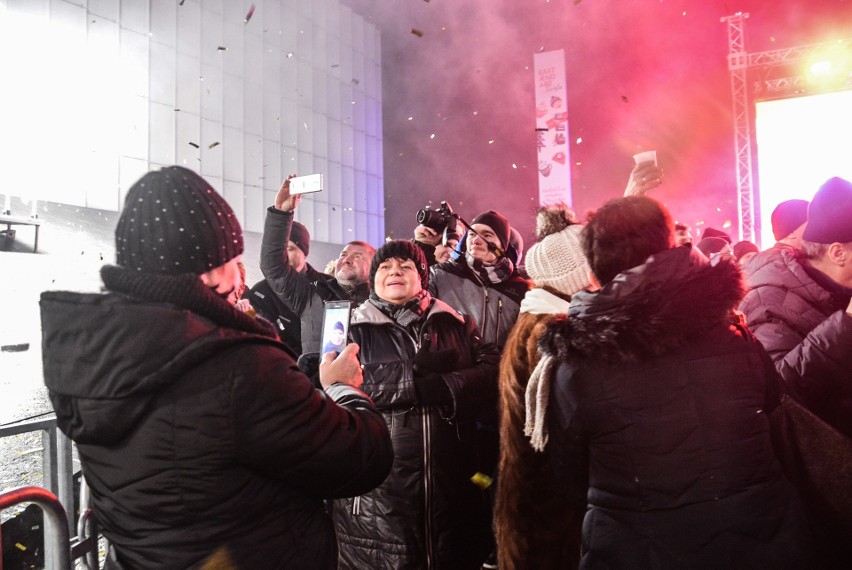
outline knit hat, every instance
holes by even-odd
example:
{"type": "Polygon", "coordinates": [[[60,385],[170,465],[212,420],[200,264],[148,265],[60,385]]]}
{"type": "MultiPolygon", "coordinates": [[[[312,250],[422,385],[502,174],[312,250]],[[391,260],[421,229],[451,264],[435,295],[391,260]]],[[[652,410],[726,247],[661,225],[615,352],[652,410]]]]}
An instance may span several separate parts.
{"type": "Polygon", "coordinates": [[[582,249],[581,233],[584,226],[577,224],[566,226],[563,230],[545,237],[531,247],[527,253],[525,266],[528,273],[537,286],[548,285],[567,295],[572,295],[590,286],[590,268],[582,249]]]}
{"type": "Polygon", "coordinates": [[[508,220],[501,214],[492,209],[477,216],[472,220],[471,225],[482,224],[489,226],[494,232],[500,241],[500,248],[506,249],[509,243],[510,237],[510,225],[508,220]]]}
{"type": "Polygon", "coordinates": [[[336,330],[340,330],[341,332],[345,332],[345,328],[343,323],[340,321],[336,321],[334,324],[333,329],[336,330]]]}
{"type": "Polygon", "coordinates": [[[725,247],[729,247],[729,243],[719,237],[704,237],[696,246],[705,256],[709,258],[711,254],[721,252],[725,247]]]}
{"type": "Polygon", "coordinates": [[[739,242],[733,246],[733,253],[736,259],[739,260],[745,255],[749,253],[757,253],[761,250],[753,243],[749,241],[744,240],[739,242]]]}
{"type": "Polygon", "coordinates": [[[776,241],[781,241],[807,221],[808,202],[804,200],[794,199],[782,202],[776,206],[771,215],[771,227],[776,241]]]}
{"type": "Polygon", "coordinates": [[[822,185],[811,201],[808,210],[808,223],[801,238],[806,241],[823,244],[852,242],[852,182],[835,176],[822,185]]]}
{"type": "Polygon", "coordinates": [[[115,231],[117,264],[125,268],[157,274],[172,275],[191,273],[199,275],[224,264],[243,252],[243,237],[240,225],[231,207],[204,179],[194,172],[183,167],[173,166],[146,174],[131,187],[127,194],[124,207],[115,231]]]}
{"type": "Polygon", "coordinates": [[[302,250],[306,257],[309,255],[310,241],[310,235],[306,227],[302,224],[294,220],[292,223],[289,240],[302,250]]]}
{"type": "Polygon", "coordinates": [[[375,275],[380,264],[384,261],[393,258],[413,261],[420,276],[422,290],[428,289],[429,275],[429,270],[425,256],[421,249],[411,241],[403,240],[393,240],[386,243],[377,250],[373,258],[370,270],[370,288],[374,290],[375,275]]]}
{"type": "Polygon", "coordinates": [[[733,242],[729,234],[711,227],[707,227],[702,234],[702,238],[719,238],[730,244],[733,242]]]}

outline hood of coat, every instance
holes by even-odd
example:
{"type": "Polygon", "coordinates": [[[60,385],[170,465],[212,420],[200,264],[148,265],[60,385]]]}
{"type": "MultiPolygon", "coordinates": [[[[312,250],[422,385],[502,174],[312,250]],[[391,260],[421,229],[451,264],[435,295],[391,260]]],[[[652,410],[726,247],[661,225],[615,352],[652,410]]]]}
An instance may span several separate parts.
{"type": "Polygon", "coordinates": [[[730,321],[730,315],[744,294],[741,272],[735,261],[724,259],[712,267],[705,258],[691,248],[678,247],[651,256],[645,263],[622,273],[598,292],[581,292],[574,295],[568,315],[548,327],[539,344],[541,352],[577,364],[587,360],[611,363],[637,361],[664,354],[691,340],[710,328],[730,321]]]}
{"type": "Polygon", "coordinates": [[[43,293],[41,298],[43,365],[44,378],[61,429],[76,441],[84,443],[109,443],[120,440],[138,422],[160,390],[173,382],[198,363],[247,338],[278,345],[277,341],[259,334],[222,327],[206,318],[171,304],[146,302],[117,294],[93,294],[54,291],[43,293]]]}

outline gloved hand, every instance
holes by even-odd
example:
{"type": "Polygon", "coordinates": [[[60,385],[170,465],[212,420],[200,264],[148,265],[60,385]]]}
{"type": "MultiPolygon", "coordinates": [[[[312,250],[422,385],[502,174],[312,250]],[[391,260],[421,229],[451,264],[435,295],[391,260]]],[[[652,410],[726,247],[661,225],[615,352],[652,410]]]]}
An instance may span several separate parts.
{"type": "Polygon", "coordinates": [[[428,372],[447,373],[455,370],[459,359],[459,355],[457,351],[452,349],[448,349],[436,351],[430,351],[428,345],[420,350],[413,359],[415,372],[428,372]]]}
{"type": "Polygon", "coordinates": [[[452,396],[450,391],[440,374],[433,372],[425,372],[415,371],[413,379],[418,402],[423,405],[448,403],[452,401],[452,396]]]}

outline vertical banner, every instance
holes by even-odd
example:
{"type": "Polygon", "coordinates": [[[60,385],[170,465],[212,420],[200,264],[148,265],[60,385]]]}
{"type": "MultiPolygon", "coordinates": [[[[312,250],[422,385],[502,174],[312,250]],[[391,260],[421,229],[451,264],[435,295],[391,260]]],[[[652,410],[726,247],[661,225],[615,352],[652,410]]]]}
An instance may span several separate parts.
{"type": "Polygon", "coordinates": [[[564,57],[564,51],[560,50],[544,52],[534,54],[536,114],[536,128],[538,155],[539,203],[541,205],[563,202],[572,205],[570,156],[569,152],[567,102],[564,57]]]}

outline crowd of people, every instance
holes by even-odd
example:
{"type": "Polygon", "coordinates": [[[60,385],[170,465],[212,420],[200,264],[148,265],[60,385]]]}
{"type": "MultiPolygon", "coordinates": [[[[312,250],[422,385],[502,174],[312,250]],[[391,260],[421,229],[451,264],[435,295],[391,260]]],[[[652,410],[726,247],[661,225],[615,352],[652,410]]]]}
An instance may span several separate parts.
{"type": "Polygon", "coordinates": [[[630,174],[624,196],[601,205],[583,224],[565,204],[545,205],[536,212],[536,242],[525,253],[523,239],[505,215],[490,209],[468,220],[454,213],[416,227],[412,240],[346,243],[329,274],[311,267],[309,230],[294,219],[301,199],[285,179],[266,215],[260,258],[263,281],[246,288],[242,231],[230,206],[203,178],[187,168],[171,167],[148,173],[131,187],[116,229],[116,264],[102,268],[104,293],[44,292],[41,299],[45,382],[61,429],[75,441],[102,532],[109,542],[107,568],[513,569],[540,568],[848,568],[852,560],[841,520],[827,520],[783,463],[771,416],[789,398],[837,436],[833,459],[849,457],[848,469],[831,474],[852,497],[852,425],[852,182],[832,177],[807,201],[780,203],[771,220],[777,243],[764,251],[707,227],[695,245],[692,231],[647,194],[663,180],[655,163],[639,163],[630,174]],[[324,306],[335,301],[351,302],[350,320],[325,323],[334,336],[323,341],[324,306]]]}

